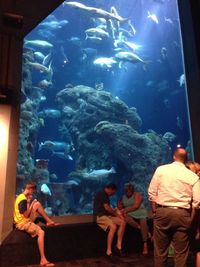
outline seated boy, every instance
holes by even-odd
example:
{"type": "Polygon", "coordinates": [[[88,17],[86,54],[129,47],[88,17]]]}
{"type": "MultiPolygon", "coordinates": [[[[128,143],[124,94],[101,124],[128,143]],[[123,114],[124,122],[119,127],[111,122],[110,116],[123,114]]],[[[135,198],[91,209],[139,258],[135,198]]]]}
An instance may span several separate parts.
{"type": "Polygon", "coordinates": [[[20,230],[23,230],[30,234],[33,237],[38,236],[38,240],[37,240],[40,256],[40,265],[51,267],[49,266],[54,266],[55,264],[49,262],[46,258],[44,251],[44,232],[39,225],[35,224],[34,222],[38,215],[38,214],[42,216],[46,222],[47,227],[48,226],[55,226],[56,224],[55,222],[50,219],[39,202],[35,199],[33,199],[33,194],[36,189],[36,184],[31,181],[26,184],[24,191],[19,195],[17,197],[15,201],[14,210],[14,223],[16,228],[20,230]]]}

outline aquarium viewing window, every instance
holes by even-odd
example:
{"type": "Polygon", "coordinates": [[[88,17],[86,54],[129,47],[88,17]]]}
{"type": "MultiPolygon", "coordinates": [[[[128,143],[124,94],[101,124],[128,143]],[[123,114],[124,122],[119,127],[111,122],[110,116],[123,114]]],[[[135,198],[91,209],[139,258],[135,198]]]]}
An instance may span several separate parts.
{"type": "Polygon", "coordinates": [[[94,193],[110,182],[114,182],[118,188],[117,194],[113,197],[113,203],[122,196],[124,184],[131,181],[143,195],[145,204],[148,209],[147,187],[154,171],[158,165],[170,162],[172,150],[178,145],[186,148],[192,158],[191,140],[186,91],[186,84],[181,36],[177,1],[159,0],[124,0],[96,1],[87,0],[78,2],[65,2],[41,22],[24,38],[22,78],[20,127],[17,169],[17,195],[27,180],[34,180],[38,186],[38,196],[48,214],[58,216],[76,214],[91,214],[94,193]]]}

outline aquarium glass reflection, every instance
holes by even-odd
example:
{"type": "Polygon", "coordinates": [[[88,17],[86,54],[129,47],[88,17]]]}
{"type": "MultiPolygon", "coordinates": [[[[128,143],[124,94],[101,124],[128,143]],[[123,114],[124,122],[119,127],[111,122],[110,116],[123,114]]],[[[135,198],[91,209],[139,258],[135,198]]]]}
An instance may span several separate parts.
{"type": "Polygon", "coordinates": [[[94,193],[110,182],[114,182],[119,187],[114,201],[122,195],[124,184],[131,180],[138,190],[142,193],[148,207],[147,188],[156,166],[171,161],[171,151],[178,145],[186,147],[190,153],[190,131],[188,116],[183,56],[177,1],[160,0],[82,0],[78,2],[66,1],[40,23],[24,38],[19,145],[17,168],[17,194],[27,180],[35,180],[38,186],[38,197],[42,202],[48,214],[57,215],[83,214],[92,212],[92,202],[94,193]]]}

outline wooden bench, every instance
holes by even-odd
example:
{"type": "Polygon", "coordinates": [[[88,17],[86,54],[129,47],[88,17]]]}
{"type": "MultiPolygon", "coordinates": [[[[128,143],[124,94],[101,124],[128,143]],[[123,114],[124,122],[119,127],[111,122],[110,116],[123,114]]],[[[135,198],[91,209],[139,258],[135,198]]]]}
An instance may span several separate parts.
{"type": "MultiPolygon", "coordinates": [[[[107,234],[94,222],[86,222],[88,223],[69,224],[65,224],[54,227],[44,227],[45,231],[45,252],[48,259],[53,262],[57,262],[90,257],[96,257],[104,255],[106,250],[106,244],[107,234]]],[[[7,267],[25,265],[38,264],[40,259],[37,244],[37,238],[31,238],[26,232],[14,229],[5,239],[0,247],[0,266],[7,267]]],[[[142,251],[142,242],[141,235],[139,231],[127,225],[123,242],[124,251],[128,253],[131,252],[137,252],[142,251]]]]}

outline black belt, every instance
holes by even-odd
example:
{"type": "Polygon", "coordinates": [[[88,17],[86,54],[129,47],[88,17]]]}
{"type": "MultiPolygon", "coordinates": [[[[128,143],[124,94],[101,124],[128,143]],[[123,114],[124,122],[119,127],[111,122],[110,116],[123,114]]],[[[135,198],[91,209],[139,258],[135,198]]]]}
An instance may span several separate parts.
{"type": "Polygon", "coordinates": [[[167,208],[176,209],[180,209],[188,211],[190,210],[185,208],[174,206],[168,206],[157,204],[157,208],[167,208]]]}

